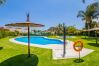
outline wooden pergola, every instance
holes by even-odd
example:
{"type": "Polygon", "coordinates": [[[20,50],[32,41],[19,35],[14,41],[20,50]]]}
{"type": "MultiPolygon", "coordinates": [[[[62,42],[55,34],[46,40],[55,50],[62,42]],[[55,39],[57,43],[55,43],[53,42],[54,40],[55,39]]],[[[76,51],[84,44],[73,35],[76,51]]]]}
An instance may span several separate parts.
{"type": "MultiPolygon", "coordinates": [[[[88,32],[88,30],[81,30],[84,32],[88,32]]],[[[85,39],[86,37],[86,33],[84,33],[85,39]]]]}
{"type": "Polygon", "coordinates": [[[99,29],[99,28],[91,28],[93,29],[89,29],[89,31],[98,31],[99,29]]]}
{"type": "Polygon", "coordinates": [[[98,28],[94,28],[87,30],[90,31],[95,31],[95,32],[96,44],[98,44],[97,32],[98,30],[99,32],[99,28],[97,27],[98,28]]]}
{"type": "MultiPolygon", "coordinates": [[[[98,44],[97,32],[98,30],[99,32],[99,28],[97,27],[95,28],[94,28],[86,30],[82,30],[83,32],[94,31],[95,31],[95,32],[96,44],[98,44]]],[[[86,36],[85,35],[85,37],[86,37],[86,36]]]]}
{"type": "Polygon", "coordinates": [[[99,30],[98,26],[97,28],[87,29],[89,30],[83,30],[84,32],[91,31],[95,31],[95,34],[96,44],[98,44],[97,32],[99,30]]]}

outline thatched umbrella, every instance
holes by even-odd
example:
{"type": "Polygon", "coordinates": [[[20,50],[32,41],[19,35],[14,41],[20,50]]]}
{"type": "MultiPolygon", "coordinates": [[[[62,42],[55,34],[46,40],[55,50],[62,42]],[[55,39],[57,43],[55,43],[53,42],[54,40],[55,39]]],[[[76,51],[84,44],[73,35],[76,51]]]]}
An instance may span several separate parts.
{"type": "Polygon", "coordinates": [[[28,29],[28,57],[30,57],[30,27],[41,27],[45,26],[41,24],[31,23],[29,19],[29,14],[27,14],[27,21],[26,22],[14,23],[4,25],[7,26],[20,27],[27,27],[28,29]]]}

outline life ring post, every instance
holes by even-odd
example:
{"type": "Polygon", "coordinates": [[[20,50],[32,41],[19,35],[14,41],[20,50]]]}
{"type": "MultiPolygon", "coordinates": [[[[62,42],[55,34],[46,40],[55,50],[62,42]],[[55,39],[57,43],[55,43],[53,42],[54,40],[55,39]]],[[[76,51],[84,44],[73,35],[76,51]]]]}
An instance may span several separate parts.
{"type": "Polygon", "coordinates": [[[79,63],[80,61],[80,50],[79,52],[79,63]]]}
{"type": "Polygon", "coordinates": [[[81,58],[80,54],[81,55],[80,51],[83,49],[83,42],[79,40],[75,42],[74,42],[73,46],[74,50],[78,52],[79,58],[78,57],[79,63],[81,61],[80,57],[81,58]],[[78,44],[81,44],[79,46],[75,46],[78,44]]]}

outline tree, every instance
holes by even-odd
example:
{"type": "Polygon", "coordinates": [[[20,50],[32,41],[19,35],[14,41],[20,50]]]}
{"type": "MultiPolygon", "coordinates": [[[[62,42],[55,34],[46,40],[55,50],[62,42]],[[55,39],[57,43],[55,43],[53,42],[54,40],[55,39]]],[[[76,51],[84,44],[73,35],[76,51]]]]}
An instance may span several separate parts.
{"type": "Polygon", "coordinates": [[[84,4],[86,0],[82,0],[82,1],[84,4]]]}
{"type": "Polygon", "coordinates": [[[58,24],[58,26],[56,26],[56,31],[57,29],[56,33],[59,35],[62,35],[63,33],[63,24],[58,24]]]}
{"type": "Polygon", "coordinates": [[[88,5],[85,11],[81,10],[79,11],[77,17],[83,18],[81,19],[85,21],[85,28],[88,29],[92,28],[92,20],[98,18],[99,14],[99,3],[97,2],[94,3],[89,5],[88,5]]]}
{"type": "Polygon", "coordinates": [[[0,5],[4,3],[6,1],[4,0],[0,0],[0,5]]]}
{"type": "Polygon", "coordinates": [[[83,3],[85,3],[85,0],[82,0],[83,3]]]}
{"type": "Polygon", "coordinates": [[[47,31],[49,32],[53,35],[55,35],[57,32],[57,28],[55,27],[50,27],[47,31]]]}
{"type": "Polygon", "coordinates": [[[95,21],[93,21],[92,26],[92,28],[96,28],[98,23],[95,21]]]}
{"type": "MultiPolygon", "coordinates": [[[[63,35],[63,24],[58,24],[58,25],[54,27],[51,27],[46,31],[51,32],[52,35],[63,35]]],[[[66,26],[65,25],[65,27],[66,27],[66,26]]]]}
{"type": "Polygon", "coordinates": [[[74,33],[78,30],[73,26],[69,26],[68,28],[67,26],[67,33],[69,34],[73,34],[71,35],[76,34],[74,33]]]}

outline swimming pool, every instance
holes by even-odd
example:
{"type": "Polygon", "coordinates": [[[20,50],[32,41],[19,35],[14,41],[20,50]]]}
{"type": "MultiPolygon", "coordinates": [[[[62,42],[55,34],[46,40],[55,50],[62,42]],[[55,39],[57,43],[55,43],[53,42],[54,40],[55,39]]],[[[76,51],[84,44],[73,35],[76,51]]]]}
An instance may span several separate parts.
{"type": "MultiPolygon", "coordinates": [[[[61,40],[55,39],[46,38],[41,36],[31,36],[30,39],[30,43],[33,44],[35,44],[45,45],[50,44],[63,44],[63,42],[61,40]]],[[[15,40],[21,42],[28,43],[28,38],[26,37],[18,37],[20,38],[15,38],[15,40]]]]}

